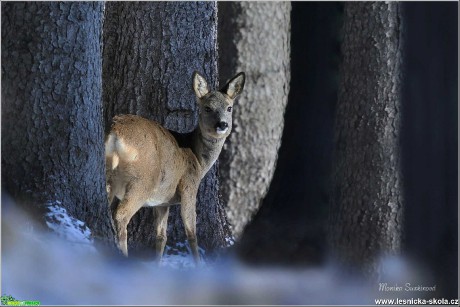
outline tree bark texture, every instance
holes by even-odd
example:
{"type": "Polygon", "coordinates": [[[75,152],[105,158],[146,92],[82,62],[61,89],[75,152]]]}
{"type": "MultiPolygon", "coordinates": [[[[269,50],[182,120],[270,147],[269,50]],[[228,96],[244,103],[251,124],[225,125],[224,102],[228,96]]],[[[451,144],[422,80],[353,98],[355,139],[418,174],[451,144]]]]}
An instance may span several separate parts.
{"type": "MultiPolygon", "coordinates": [[[[197,125],[198,112],[195,95],[192,90],[192,74],[195,70],[204,76],[212,88],[217,87],[217,4],[213,2],[107,2],[106,7],[104,29],[103,74],[103,86],[104,116],[107,130],[114,115],[132,113],[157,121],[172,131],[186,133],[193,131],[197,125]]],[[[208,250],[225,246],[230,233],[223,206],[219,198],[219,180],[217,176],[218,164],[216,163],[202,181],[197,198],[197,233],[199,245],[208,250]]],[[[132,219],[128,227],[128,244],[130,248],[138,248],[155,247],[155,233],[153,225],[153,208],[142,208],[132,219]]],[[[170,208],[168,224],[168,247],[186,240],[178,205],[170,208]]]]}
{"type": "Polygon", "coordinates": [[[284,125],[284,112],[289,92],[290,72],[290,20],[291,4],[287,2],[219,2],[219,76],[222,83],[239,71],[245,71],[247,79],[244,90],[234,109],[234,119],[233,130],[227,141],[221,156],[222,191],[223,199],[227,206],[227,214],[235,237],[239,237],[247,224],[258,210],[262,200],[266,194],[274,173],[284,125]]]}
{"type": "Polygon", "coordinates": [[[13,196],[39,205],[49,201],[60,201],[72,216],[86,222],[96,237],[113,238],[107,208],[104,181],[103,126],[101,100],[101,37],[103,6],[100,2],[75,3],[39,2],[8,2],[2,5],[2,186],[13,196]]]}
{"type": "Polygon", "coordinates": [[[400,133],[401,44],[400,33],[401,27],[399,2],[381,3],[364,2],[362,3],[345,3],[344,8],[344,16],[342,50],[341,79],[339,83],[338,103],[336,117],[335,145],[336,143],[333,171],[333,193],[330,216],[331,238],[332,249],[348,264],[355,265],[372,275],[377,268],[373,265],[379,256],[398,253],[400,249],[403,200],[401,188],[400,157],[399,137],[400,133]]]}

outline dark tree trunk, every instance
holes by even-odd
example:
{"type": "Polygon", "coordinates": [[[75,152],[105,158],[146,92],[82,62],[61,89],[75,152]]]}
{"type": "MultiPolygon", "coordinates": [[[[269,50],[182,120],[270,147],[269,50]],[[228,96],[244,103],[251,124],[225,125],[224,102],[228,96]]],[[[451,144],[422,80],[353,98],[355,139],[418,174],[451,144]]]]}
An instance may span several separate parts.
{"type": "MultiPolygon", "coordinates": [[[[187,133],[193,131],[197,125],[198,112],[195,95],[192,90],[192,74],[195,69],[204,75],[213,89],[217,86],[217,3],[209,2],[122,2],[108,2],[106,6],[104,29],[103,74],[103,86],[104,114],[107,130],[114,115],[125,113],[137,114],[159,122],[169,129],[181,133],[187,133]]],[[[226,246],[226,239],[230,235],[223,205],[219,198],[219,180],[217,176],[218,165],[216,163],[202,181],[197,197],[197,233],[199,245],[207,250],[226,246]]],[[[151,248],[155,247],[155,233],[153,225],[153,209],[143,207],[132,219],[128,227],[128,244],[130,248],[139,249],[151,248]]],[[[186,240],[178,205],[170,208],[168,224],[168,247],[186,240]]]]}
{"type": "Polygon", "coordinates": [[[404,65],[405,78],[402,95],[404,103],[402,113],[404,128],[402,132],[402,145],[405,192],[405,239],[404,249],[418,261],[428,265],[433,275],[433,284],[437,285],[436,297],[458,298],[458,44],[458,2],[443,2],[403,3],[405,60],[404,65]]]}
{"type": "Polygon", "coordinates": [[[323,260],[326,247],[325,239],[330,193],[330,171],[332,158],[334,118],[337,99],[337,89],[339,38],[343,4],[336,2],[292,2],[291,23],[292,30],[291,39],[291,77],[289,97],[284,118],[284,130],[276,168],[269,190],[259,210],[245,230],[239,242],[238,254],[251,263],[294,264],[317,264],[323,260]]]}
{"type": "Polygon", "coordinates": [[[227,212],[234,236],[239,237],[258,209],[269,188],[275,169],[284,123],[284,112],[289,91],[290,73],[290,20],[291,4],[287,2],[219,2],[219,27],[220,79],[222,83],[239,71],[245,71],[247,78],[245,89],[234,109],[234,128],[225,146],[221,156],[222,190],[223,199],[227,206],[227,212]]]}
{"type": "Polygon", "coordinates": [[[345,263],[358,266],[365,272],[373,274],[376,268],[374,264],[378,257],[388,254],[394,254],[400,251],[402,223],[402,208],[403,204],[401,186],[399,141],[400,129],[400,73],[401,51],[400,30],[401,28],[399,2],[379,3],[362,2],[364,3],[346,3],[344,7],[344,16],[342,50],[341,79],[339,84],[338,103],[336,116],[334,161],[333,170],[333,193],[330,216],[330,236],[332,249],[345,263]]]}
{"type": "Polygon", "coordinates": [[[101,97],[101,31],[103,12],[103,5],[99,2],[72,3],[42,2],[2,2],[2,185],[13,197],[38,205],[51,201],[60,201],[72,216],[86,222],[96,237],[113,238],[107,211],[104,180],[103,128],[101,97]]]}

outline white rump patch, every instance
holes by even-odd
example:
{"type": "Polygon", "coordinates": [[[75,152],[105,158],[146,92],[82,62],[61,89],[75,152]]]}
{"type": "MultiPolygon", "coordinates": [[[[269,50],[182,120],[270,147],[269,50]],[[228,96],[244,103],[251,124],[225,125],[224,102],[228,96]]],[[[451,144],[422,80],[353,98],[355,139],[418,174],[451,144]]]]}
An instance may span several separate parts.
{"type": "Polygon", "coordinates": [[[119,163],[119,158],[117,154],[115,152],[112,157],[112,167],[111,167],[113,171],[118,165],[119,163]]]}
{"type": "Polygon", "coordinates": [[[108,139],[105,145],[105,153],[106,157],[113,157],[112,164],[112,169],[116,168],[119,163],[119,159],[128,162],[132,162],[138,160],[138,150],[132,146],[127,145],[122,139],[113,134],[110,134],[108,139]]]}
{"type": "Polygon", "coordinates": [[[132,161],[136,161],[138,157],[138,150],[133,147],[128,145],[120,139],[118,137],[117,142],[117,151],[121,158],[125,161],[132,162],[132,161]]]}
{"type": "Polygon", "coordinates": [[[107,141],[105,143],[105,156],[108,157],[112,155],[115,149],[115,143],[116,137],[111,133],[108,137],[107,141]]]}

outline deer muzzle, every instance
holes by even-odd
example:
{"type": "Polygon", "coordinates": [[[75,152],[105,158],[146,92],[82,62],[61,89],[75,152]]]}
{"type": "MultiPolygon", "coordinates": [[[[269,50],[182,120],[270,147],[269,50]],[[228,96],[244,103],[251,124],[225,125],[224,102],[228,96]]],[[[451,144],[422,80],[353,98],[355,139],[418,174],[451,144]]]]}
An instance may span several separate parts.
{"type": "Polygon", "coordinates": [[[228,128],[228,123],[223,121],[221,121],[217,123],[215,127],[216,128],[216,132],[219,134],[225,134],[227,132],[228,128]]]}

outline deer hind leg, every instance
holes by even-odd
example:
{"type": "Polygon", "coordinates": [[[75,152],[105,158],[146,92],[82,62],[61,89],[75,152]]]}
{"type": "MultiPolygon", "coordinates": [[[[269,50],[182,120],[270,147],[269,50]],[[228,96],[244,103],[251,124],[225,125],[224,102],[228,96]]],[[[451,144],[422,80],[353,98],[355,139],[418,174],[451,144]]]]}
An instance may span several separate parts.
{"type": "Polygon", "coordinates": [[[183,201],[181,205],[181,215],[189,244],[191,248],[194,259],[197,265],[200,261],[200,256],[198,251],[198,247],[196,231],[196,212],[195,210],[196,200],[190,200],[188,201],[183,201]]]}
{"type": "Polygon", "coordinates": [[[125,195],[123,199],[120,203],[115,210],[114,215],[115,224],[117,233],[118,245],[119,248],[126,257],[128,256],[127,235],[127,227],[129,222],[134,214],[143,206],[145,199],[143,195],[139,189],[131,188],[128,187],[125,195]]]}
{"type": "Polygon", "coordinates": [[[108,182],[106,186],[107,190],[107,195],[108,205],[107,210],[108,208],[108,215],[110,218],[110,222],[112,229],[115,233],[117,233],[116,228],[113,217],[114,217],[114,212],[115,208],[114,203],[114,193],[112,185],[109,183],[108,182]]]}
{"type": "Polygon", "coordinates": [[[112,203],[114,195],[112,184],[112,171],[110,167],[111,163],[110,158],[109,160],[106,156],[105,162],[106,160],[106,167],[105,171],[106,177],[106,187],[107,197],[109,205],[112,203]]]}
{"type": "MultiPolygon", "coordinates": [[[[108,207],[107,207],[111,225],[113,231],[116,233],[116,229],[113,218],[114,214],[114,201],[115,195],[114,188],[112,182],[112,171],[107,168],[106,169],[106,187],[107,201],[108,207]]],[[[108,159],[106,159],[106,166],[108,162],[108,159]]]]}
{"type": "Polygon", "coordinates": [[[167,239],[167,223],[169,212],[169,207],[154,207],[155,216],[155,220],[156,240],[156,250],[158,262],[161,260],[164,250],[167,239]]]}

